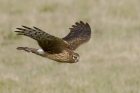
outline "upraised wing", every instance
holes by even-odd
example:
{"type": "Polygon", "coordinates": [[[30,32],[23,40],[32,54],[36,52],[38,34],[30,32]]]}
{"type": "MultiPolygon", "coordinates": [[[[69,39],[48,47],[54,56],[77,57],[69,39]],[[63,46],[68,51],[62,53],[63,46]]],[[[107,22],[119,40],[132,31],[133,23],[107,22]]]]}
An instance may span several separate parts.
{"type": "Polygon", "coordinates": [[[69,43],[68,46],[69,49],[74,50],[77,48],[82,44],[90,40],[91,34],[91,29],[88,23],[83,23],[81,20],[80,23],[76,22],[74,26],[73,24],[71,29],[70,27],[70,32],[66,37],[62,38],[64,40],[68,42],[69,43]]]}
{"type": "Polygon", "coordinates": [[[63,40],[57,37],[51,35],[43,31],[36,27],[33,27],[33,29],[25,26],[21,26],[24,28],[16,28],[20,31],[14,31],[18,33],[18,35],[24,35],[34,39],[37,40],[37,41],[39,45],[43,50],[48,52],[49,53],[53,54],[54,53],[61,53],[67,46],[67,42],[66,42],[63,40]]]}

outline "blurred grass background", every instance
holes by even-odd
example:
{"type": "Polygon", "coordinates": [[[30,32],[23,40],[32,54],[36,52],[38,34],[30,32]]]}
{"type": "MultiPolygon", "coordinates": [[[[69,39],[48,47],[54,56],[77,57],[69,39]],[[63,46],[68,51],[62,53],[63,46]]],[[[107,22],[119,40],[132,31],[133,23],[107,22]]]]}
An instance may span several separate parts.
{"type": "Polygon", "coordinates": [[[88,0],[84,1],[78,0],[37,0],[0,0],[0,93],[140,93],[140,0],[88,0]],[[24,46],[36,48],[40,48],[35,41],[29,38],[22,36],[17,36],[14,32],[17,27],[21,27],[21,25],[25,25],[30,27],[35,26],[51,34],[59,37],[63,37],[69,33],[69,28],[76,22],[81,20],[89,23],[91,27],[92,31],[92,35],[91,40],[87,43],[83,45],[76,50],[80,54],[81,58],[79,63],[73,64],[61,64],[45,58],[31,54],[16,50],[16,47],[20,46],[24,46]]]}

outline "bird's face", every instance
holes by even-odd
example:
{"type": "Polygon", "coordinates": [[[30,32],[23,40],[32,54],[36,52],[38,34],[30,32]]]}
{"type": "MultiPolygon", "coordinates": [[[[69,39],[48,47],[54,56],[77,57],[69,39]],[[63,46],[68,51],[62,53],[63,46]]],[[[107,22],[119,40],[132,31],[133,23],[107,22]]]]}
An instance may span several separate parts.
{"type": "Polygon", "coordinates": [[[72,64],[73,63],[79,62],[80,57],[78,53],[73,53],[71,57],[72,64]]]}

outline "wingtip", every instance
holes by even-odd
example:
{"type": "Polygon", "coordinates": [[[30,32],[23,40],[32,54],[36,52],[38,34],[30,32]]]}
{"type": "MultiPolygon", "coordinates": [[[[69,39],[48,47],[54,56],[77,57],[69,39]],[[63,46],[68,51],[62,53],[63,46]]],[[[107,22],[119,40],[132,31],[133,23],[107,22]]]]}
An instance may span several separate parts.
{"type": "Polygon", "coordinates": [[[84,22],[82,21],[80,21],[80,24],[84,24],[84,22]]]}
{"type": "Polygon", "coordinates": [[[72,28],[69,28],[70,30],[78,27],[86,27],[90,28],[90,26],[86,21],[85,23],[82,21],[78,21],[80,22],[75,22],[75,25],[72,25],[72,28]]]}
{"type": "Polygon", "coordinates": [[[86,25],[89,26],[89,25],[86,21],[86,25]]]}
{"type": "Polygon", "coordinates": [[[82,21],[79,22],[82,24],[90,25],[86,22],[85,23],[82,21]]]}
{"type": "Polygon", "coordinates": [[[80,20],[80,24],[82,22],[84,22],[80,20]]]}
{"type": "Polygon", "coordinates": [[[27,26],[22,25],[22,27],[26,28],[27,26]]]}
{"type": "Polygon", "coordinates": [[[75,22],[75,24],[80,24],[85,22],[82,21],[78,21],[80,22],[75,22]]]}
{"type": "Polygon", "coordinates": [[[19,31],[15,31],[13,32],[17,32],[19,31]]]}
{"type": "Polygon", "coordinates": [[[15,29],[19,29],[21,28],[17,28],[15,29]]]}

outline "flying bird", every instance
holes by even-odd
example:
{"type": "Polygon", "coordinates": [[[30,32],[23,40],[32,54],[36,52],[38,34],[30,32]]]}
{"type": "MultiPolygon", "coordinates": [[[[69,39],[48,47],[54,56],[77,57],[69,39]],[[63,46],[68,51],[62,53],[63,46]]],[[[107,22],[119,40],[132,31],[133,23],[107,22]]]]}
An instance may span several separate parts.
{"type": "Polygon", "coordinates": [[[75,63],[79,61],[80,57],[80,55],[74,51],[80,46],[80,45],[90,40],[91,34],[91,29],[88,23],[85,23],[81,21],[80,22],[76,22],[74,26],[73,24],[71,29],[70,27],[70,31],[68,35],[63,38],[59,38],[55,36],[51,35],[36,27],[30,28],[26,26],[22,26],[22,28],[16,28],[19,30],[14,32],[17,32],[17,35],[24,35],[36,40],[41,48],[41,49],[30,48],[26,47],[17,47],[17,50],[25,50],[23,51],[34,53],[34,54],[54,60],[58,62],[65,63],[75,63]]]}

